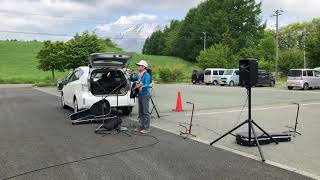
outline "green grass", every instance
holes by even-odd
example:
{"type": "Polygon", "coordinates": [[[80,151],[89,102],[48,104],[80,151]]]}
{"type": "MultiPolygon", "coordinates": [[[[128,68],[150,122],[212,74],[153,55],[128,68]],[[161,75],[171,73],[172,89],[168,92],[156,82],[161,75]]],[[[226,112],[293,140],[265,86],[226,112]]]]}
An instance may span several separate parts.
{"type": "MultiPolygon", "coordinates": [[[[51,76],[51,72],[45,72],[37,68],[38,62],[36,58],[37,53],[41,48],[43,44],[40,42],[30,42],[8,41],[0,41],[0,83],[34,83],[50,81],[51,76]]],[[[62,76],[66,73],[56,72],[56,77],[62,76]]]]}
{"type": "MultiPolygon", "coordinates": [[[[37,68],[38,63],[38,59],[35,57],[44,44],[40,42],[32,42],[10,41],[0,41],[0,84],[27,83],[35,84],[41,86],[50,85],[54,84],[56,80],[52,81],[51,71],[45,72],[37,68]]],[[[189,81],[190,76],[193,69],[199,69],[191,63],[185,61],[179,58],[166,56],[162,56],[144,55],[132,53],[131,52],[132,58],[129,63],[129,67],[134,70],[136,69],[135,65],[138,61],[142,59],[147,61],[149,65],[153,70],[155,79],[158,79],[158,73],[159,68],[164,67],[178,67],[183,69],[184,75],[183,79],[180,81],[189,81]]],[[[56,79],[59,79],[65,76],[68,72],[55,72],[56,79]]],[[[117,51],[115,49],[109,51],[117,51]]]]}

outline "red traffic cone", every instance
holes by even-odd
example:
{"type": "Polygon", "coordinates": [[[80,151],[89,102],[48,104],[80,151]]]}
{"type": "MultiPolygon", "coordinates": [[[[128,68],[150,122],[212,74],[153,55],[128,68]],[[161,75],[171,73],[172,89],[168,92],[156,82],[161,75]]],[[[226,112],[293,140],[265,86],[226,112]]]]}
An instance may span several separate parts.
{"type": "Polygon", "coordinates": [[[178,112],[182,112],[183,111],[182,102],[181,93],[182,92],[178,91],[178,95],[176,103],[176,108],[172,110],[178,112]]]}

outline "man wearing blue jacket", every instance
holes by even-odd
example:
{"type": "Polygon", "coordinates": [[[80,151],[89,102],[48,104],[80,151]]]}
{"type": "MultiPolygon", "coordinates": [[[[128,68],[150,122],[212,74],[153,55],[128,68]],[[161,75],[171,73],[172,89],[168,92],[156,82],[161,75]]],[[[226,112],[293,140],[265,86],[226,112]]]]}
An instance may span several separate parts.
{"type": "Polygon", "coordinates": [[[150,74],[146,70],[148,66],[147,62],[143,60],[139,61],[141,62],[136,63],[139,74],[135,77],[130,74],[130,81],[135,82],[136,80],[136,89],[139,89],[138,97],[139,117],[139,121],[140,125],[135,130],[135,131],[139,131],[140,133],[145,134],[150,132],[149,126],[150,126],[149,102],[150,98],[150,86],[151,78],[150,74]]]}

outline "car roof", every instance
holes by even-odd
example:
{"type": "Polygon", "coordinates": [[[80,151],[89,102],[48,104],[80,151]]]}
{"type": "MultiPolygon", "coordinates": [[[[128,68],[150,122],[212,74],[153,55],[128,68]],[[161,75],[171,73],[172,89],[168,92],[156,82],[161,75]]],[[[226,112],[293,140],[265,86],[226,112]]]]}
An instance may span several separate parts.
{"type": "Polygon", "coordinates": [[[289,69],[292,70],[318,70],[316,69],[289,69]]]}
{"type": "Polygon", "coordinates": [[[204,70],[225,70],[227,69],[219,68],[208,68],[206,69],[204,70]]]}

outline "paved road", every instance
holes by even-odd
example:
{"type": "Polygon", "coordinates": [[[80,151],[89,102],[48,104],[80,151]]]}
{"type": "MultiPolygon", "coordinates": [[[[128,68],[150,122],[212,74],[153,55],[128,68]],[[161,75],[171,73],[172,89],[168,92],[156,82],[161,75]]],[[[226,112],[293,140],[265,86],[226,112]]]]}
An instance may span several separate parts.
{"type": "MultiPolygon", "coordinates": [[[[102,137],[93,133],[94,125],[84,125],[72,126],[68,120],[69,110],[62,110],[59,106],[59,98],[30,88],[0,88],[0,180],[24,172],[43,167],[106,153],[110,153],[125,150],[129,148],[151,144],[156,141],[149,137],[134,136],[130,138],[125,135],[113,135],[102,137]]],[[[191,140],[184,140],[173,134],[156,129],[152,129],[151,135],[155,136],[159,139],[159,143],[151,147],[116,154],[44,170],[21,176],[15,179],[60,179],[76,180],[89,179],[247,179],[309,179],[300,175],[247,158],[191,140]]]]}

